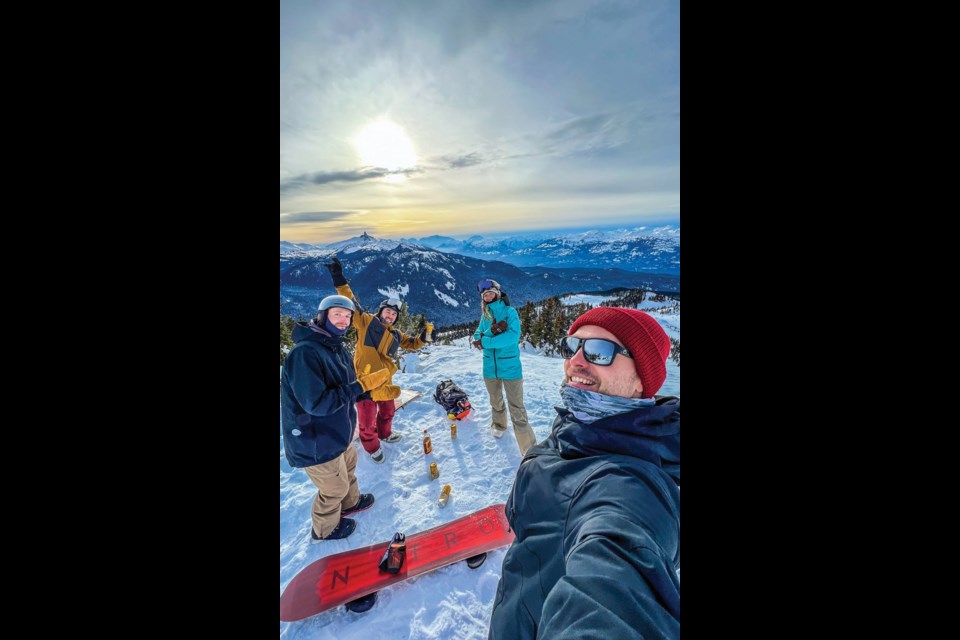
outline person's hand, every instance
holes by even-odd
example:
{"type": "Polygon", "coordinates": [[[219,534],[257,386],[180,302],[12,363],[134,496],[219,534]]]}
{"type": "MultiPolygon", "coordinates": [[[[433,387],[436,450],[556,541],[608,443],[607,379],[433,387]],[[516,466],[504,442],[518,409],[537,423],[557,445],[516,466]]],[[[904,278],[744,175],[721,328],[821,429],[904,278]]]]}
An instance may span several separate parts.
{"type": "Polygon", "coordinates": [[[371,373],[370,370],[371,366],[367,364],[363,373],[358,375],[357,379],[364,391],[375,389],[381,386],[391,378],[391,374],[389,370],[385,368],[371,373]]]}
{"type": "Polygon", "coordinates": [[[368,400],[372,401],[372,397],[370,391],[366,391],[361,394],[361,395],[357,397],[356,401],[357,403],[368,400]]]}
{"type": "Polygon", "coordinates": [[[334,255],[331,262],[325,262],[324,265],[329,271],[333,280],[334,286],[340,286],[348,283],[347,282],[343,275],[342,266],[338,258],[334,255]]]}
{"type": "Polygon", "coordinates": [[[332,276],[342,276],[342,265],[337,257],[333,256],[331,262],[325,262],[324,265],[330,272],[332,276]]]}
{"type": "Polygon", "coordinates": [[[495,336],[507,330],[507,324],[505,320],[502,320],[498,322],[491,325],[491,333],[495,336]]]}
{"type": "Polygon", "coordinates": [[[482,350],[483,348],[481,340],[476,340],[472,342],[473,346],[477,348],[482,350]]]}

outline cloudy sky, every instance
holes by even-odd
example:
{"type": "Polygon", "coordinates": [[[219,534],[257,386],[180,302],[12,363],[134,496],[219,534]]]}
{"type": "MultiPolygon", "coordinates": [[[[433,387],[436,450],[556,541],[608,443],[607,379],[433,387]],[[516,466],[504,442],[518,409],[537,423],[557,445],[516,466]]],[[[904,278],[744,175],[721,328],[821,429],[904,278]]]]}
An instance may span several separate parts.
{"type": "Polygon", "coordinates": [[[280,240],[328,243],[367,232],[378,237],[464,236],[529,230],[680,223],[680,20],[677,0],[280,0],[280,240]]]}

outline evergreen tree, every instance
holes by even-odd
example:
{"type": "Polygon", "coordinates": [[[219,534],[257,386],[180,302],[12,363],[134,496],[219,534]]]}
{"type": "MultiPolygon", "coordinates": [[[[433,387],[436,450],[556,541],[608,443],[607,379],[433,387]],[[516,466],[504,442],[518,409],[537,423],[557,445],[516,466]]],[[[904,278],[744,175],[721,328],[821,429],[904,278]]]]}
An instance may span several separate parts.
{"type": "Polygon", "coordinates": [[[537,347],[543,347],[545,354],[550,355],[556,350],[556,344],[561,336],[559,332],[566,330],[558,328],[564,323],[563,312],[564,308],[558,297],[552,297],[545,300],[540,309],[539,316],[535,324],[537,347]]]}
{"type": "Polygon", "coordinates": [[[532,343],[531,336],[531,329],[535,317],[536,311],[534,303],[528,300],[518,312],[521,324],[521,341],[525,340],[532,343]]]}
{"type": "Polygon", "coordinates": [[[541,303],[534,308],[532,321],[530,325],[530,343],[535,348],[539,348],[544,344],[546,332],[545,321],[544,322],[545,314],[543,308],[545,303],[541,303]]]}
{"type": "Polygon", "coordinates": [[[559,350],[559,343],[566,334],[569,327],[573,321],[568,320],[567,313],[568,308],[560,304],[558,299],[558,310],[553,322],[553,330],[551,334],[551,340],[548,346],[549,350],[545,352],[549,355],[557,354],[559,350]]]}
{"type": "Polygon", "coordinates": [[[477,326],[477,322],[472,321],[455,325],[439,327],[441,326],[435,326],[434,331],[434,340],[439,343],[449,345],[456,339],[468,336],[472,336],[477,326]]]}
{"type": "Polygon", "coordinates": [[[292,340],[291,332],[295,322],[290,316],[286,316],[282,312],[283,301],[281,299],[280,304],[280,364],[282,365],[289,350],[294,344],[292,340]]]}
{"type": "Polygon", "coordinates": [[[647,291],[640,289],[629,289],[627,290],[621,290],[610,300],[602,302],[600,306],[632,308],[637,308],[640,303],[646,298],[647,291]]]}

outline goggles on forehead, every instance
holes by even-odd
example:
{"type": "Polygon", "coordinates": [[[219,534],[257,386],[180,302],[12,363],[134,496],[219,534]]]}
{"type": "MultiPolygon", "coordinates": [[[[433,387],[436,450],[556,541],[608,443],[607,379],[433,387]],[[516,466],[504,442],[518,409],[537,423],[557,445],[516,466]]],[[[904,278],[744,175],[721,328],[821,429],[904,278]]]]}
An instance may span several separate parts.
{"type": "Polygon", "coordinates": [[[566,359],[572,358],[582,347],[584,359],[591,364],[602,366],[611,366],[617,354],[633,359],[631,353],[625,348],[609,340],[598,338],[589,338],[583,339],[571,336],[566,336],[559,343],[561,356],[566,359]]]}
{"type": "Polygon", "coordinates": [[[401,308],[401,301],[397,298],[390,298],[381,302],[377,309],[376,316],[381,317],[383,310],[390,309],[399,315],[401,308]]]}
{"type": "Polygon", "coordinates": [[[481,280],[477,285],[478,292],[482,293],[486,290],[495,289],[499,289],[498,285],[495,281],[489,280],[481,280]]]}

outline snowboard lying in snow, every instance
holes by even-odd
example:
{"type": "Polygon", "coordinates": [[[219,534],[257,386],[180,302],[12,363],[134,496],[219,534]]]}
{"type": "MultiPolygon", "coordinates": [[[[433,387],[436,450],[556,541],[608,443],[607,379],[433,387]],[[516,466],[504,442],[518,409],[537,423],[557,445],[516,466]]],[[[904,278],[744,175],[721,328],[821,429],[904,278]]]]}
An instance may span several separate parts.
{"type": "Polygon", "coordinates": [[[369,594],[391,585],[453,563],[512,543],[515,535],[509,528],[502,504],[497,504],[445,524],[406,536],[406,557],[398,574],[380,571],[379,564],[390,541],[383,542],[321,558],[302,569],[287,585],[280,598],[280,621],[295,621],[314,615],[369,594]]]}
{"type": "MultiPolygon", "coordinates": [[[[395,411],[400,409],[410,402],[418,398],[422,397],[422,393],[412,390],[401,389],[401,394],[398,398],[394,399],[395,407],[395,411]]],[[[359,440],[359,425],[356,423],[353,435],[353,440],[359,440]]]]}
{"type": "Polygon", "coordinates": [[[394,400],[396,409],[400,409],[408,403],[422,396],[422,394],[416,391],[412,390],[401,389],[401,395],[394,400]]]}

